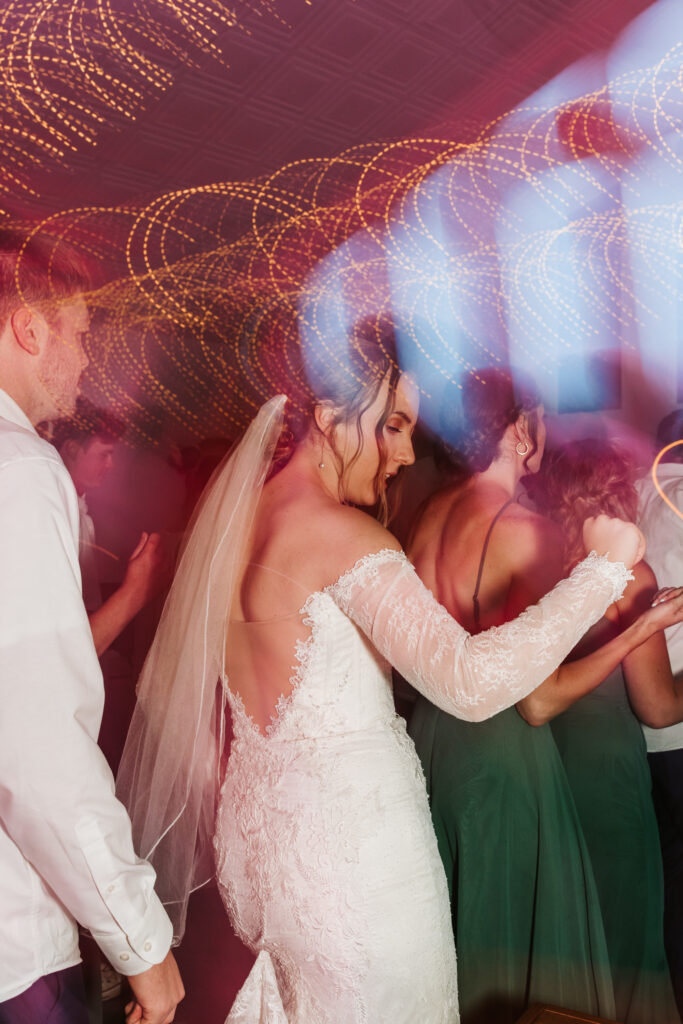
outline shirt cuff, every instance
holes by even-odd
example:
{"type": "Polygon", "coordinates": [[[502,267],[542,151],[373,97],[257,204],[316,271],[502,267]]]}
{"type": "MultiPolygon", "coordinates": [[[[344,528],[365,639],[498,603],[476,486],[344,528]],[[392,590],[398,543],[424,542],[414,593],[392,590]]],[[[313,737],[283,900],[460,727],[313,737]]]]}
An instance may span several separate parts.
{"type": "Polygon", "coordinates": [[[170,949],[172,938],[172,926],[168,916],[156,893],[151,892],[148,907],[134,934],[117,936],[93,934],[95,939],[106,957],[119,974],[130,976],[142,973],[163,960],[170,949]]]}
{"type": "Polygon", "coordinates": [[[576,566],[571,575],[584,575],[585,570],[594,575],[597,570],[611,589],[611,598],[609,603],[620,600],[629,581],[634,579],[632,571],[628,570],[623,562],[611,561],[608,557],[597,554],[593,549],[584,560],[576,566]]]}

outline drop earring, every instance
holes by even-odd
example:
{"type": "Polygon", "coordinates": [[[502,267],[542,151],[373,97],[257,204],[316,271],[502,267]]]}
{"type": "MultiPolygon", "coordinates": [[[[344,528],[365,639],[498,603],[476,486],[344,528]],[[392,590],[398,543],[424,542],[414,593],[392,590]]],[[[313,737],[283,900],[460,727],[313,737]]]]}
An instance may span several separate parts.
{"type": "Polygon", "coordinates": [[[320,460],[318,466],[321,470],[325,468],[324,457],[324,436],[321,443],[321,453],[320,460]]]}

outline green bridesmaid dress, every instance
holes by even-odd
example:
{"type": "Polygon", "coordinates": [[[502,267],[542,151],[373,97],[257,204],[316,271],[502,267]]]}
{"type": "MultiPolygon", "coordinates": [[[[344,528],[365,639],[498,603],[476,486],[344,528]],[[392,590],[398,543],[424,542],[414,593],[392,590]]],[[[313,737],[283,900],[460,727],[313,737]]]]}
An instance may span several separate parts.
{"type": "Polygon", "coordinates": [[[616,669],[597,689],[552,721],[552,730],[566,770],[592,862],[601,905],[615,994],[617,1019],[624,1024],[680,1024],[663,947],[663,881],[659,837],[651,794],[651,782],[643,733],[628,703],[621,667],[616,669]]]}
{"type": "Polygon", "coordinates": [[[459,1001],[463,1024],[511,1024],[531,1002],[548,1003],[614,1020],[615,1012],[606,945],[598,897],[589,858],[564,770],[549,726],[530,727],[513,708],[482,723],[469,723],[453,718],[419,697],[409,728],[424,769],[434,826],[449,885],[458,964],[459,1001]]]}
{"type": "MultiPolygon", "coordinates": [[[[549,726],[531,727],[511,708],[480,724],[455,719],[419,696],[408,727],[424,769],[435,831],[449,886],[458,964],[458,986],[462,1024],[512,1024],[530,1002],[548,1003],[614,1020],[614,1001],[601,913],[591,866],[566,774],[549,726]]],[[[491,525],[484,544],[473,600],[475,624],[479,622],[478,592],[490,534],[505,505],[491,525]]]]}

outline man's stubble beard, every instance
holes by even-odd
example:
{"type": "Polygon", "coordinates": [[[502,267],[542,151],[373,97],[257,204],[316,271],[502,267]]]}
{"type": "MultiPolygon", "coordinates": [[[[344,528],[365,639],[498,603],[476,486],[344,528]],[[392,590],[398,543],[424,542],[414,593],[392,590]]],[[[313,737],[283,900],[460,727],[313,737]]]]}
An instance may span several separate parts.
{"type": "Polygon", "coordinates": [[[73,415],[76,407],[76,402],[80,389],[80,373],[76,376],[74,371],[67,373],[69,351],[64,342],[53,336],[37,372],[37,379],[44,393],[46,410],[43,418],[48,420],[73,415]]]}

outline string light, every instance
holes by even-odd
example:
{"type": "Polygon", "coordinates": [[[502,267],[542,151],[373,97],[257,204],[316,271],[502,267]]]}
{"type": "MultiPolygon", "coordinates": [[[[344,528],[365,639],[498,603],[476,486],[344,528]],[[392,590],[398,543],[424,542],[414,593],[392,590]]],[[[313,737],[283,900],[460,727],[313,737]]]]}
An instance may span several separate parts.
{"type": "Polygon", "coordinates": [[[277,0],[239,0],[230,6],[223,0],[147,0],[143,3],[118,0],[4,0],[0,14],[0,103],[4,117],[0,132],[0,196],[32,195],[36,168],[64,162],[82,147],[94,145],[104,128],[134,120],[144,108],[173,83],[171,67],[197,67],[200,52],[226,64],[217,38],[229,28],[244,27],[237,11],[271,15],[281,20],[276,10],[277,0]]]}
{"type": "MultiPolygon", "coordinates": [[[[345,343],[343,317],[392,314],[430,378],[421,386],[428,397],[464,370],[505,361],[507,340],[513,334],[519,355],[539,377],[554,378],[562,359],[579,343],[607,337],[616,345],[631,345],[642,318],[682,287],[683,189],[652,201],[652,176],[660,165],[680,174],[680,155],[670,141],[683,126],[683,54],[677,46],[652,68],[629,72],[588,95],[556,107],[527,106],[495,120],[469,145],[442,138],[416,138],[357,146],[332,158],[297,160],[262,178],[245,182],[221,182],[166,192],[145,203],[116,208],[78,209],[50,217],[37,229],[79,246],[110,269],[111,281],[88,296],[93,316],[88,391],[134,425],[140,436],[152,436],[161,416],[179,434],[236,436],[266,397],[285,388],[301,408],[311,399],[300,337],[312,338],[320,363],[339,367],[345,343]],[[660,269],[636,295],[629,269],[630,252],[660,269]],[[536,211],[536,226],[528,222],[527,208],[536,211]],[[525,195],[526,208],[510,199],[525,195]]],[[[196,37],[206,41],[214,5],[196,6],[196,37]]],[[[157,81],[140,57],[140,76],[157,81]]],[[[111,33],[117,19],[101,14],[111,33]]],[[[60,119],[57,130],[67,133],[67,120],[60,119]]]]}
{"type": "Polygon", "coordinates": [[[678,517],[683,519],[683,512],[671,501],[662,488],[658,480],[657,473],[657,469],[660,462],[664,455],[669,451],[678,446],[683,445],[683,439],[679,439],[665,446],[657,455],[653,463],[651,473],[654,485],[660,497],[678,517]]]}

